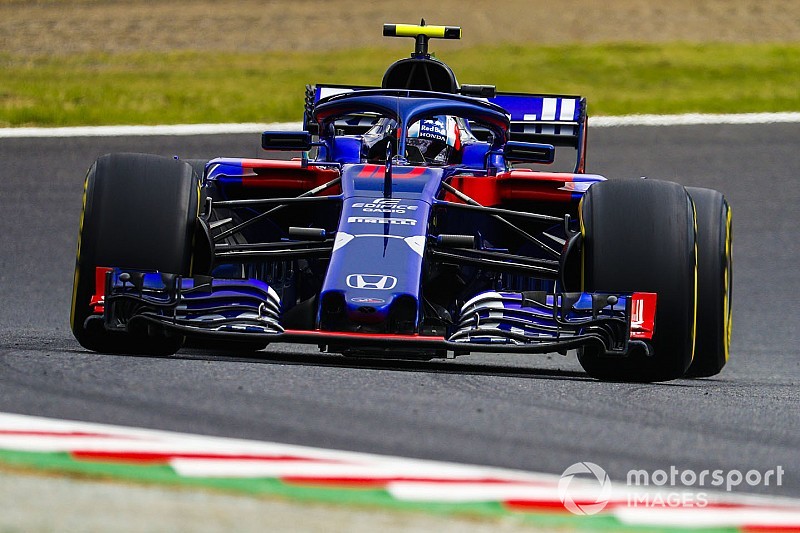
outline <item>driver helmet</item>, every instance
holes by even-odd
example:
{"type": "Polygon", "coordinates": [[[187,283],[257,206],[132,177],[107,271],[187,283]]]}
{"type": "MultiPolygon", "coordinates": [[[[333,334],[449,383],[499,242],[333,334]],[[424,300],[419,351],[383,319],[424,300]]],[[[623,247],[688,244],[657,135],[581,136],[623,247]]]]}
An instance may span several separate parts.
{"type": "MultiPolygon", "coordinates": [[[[445,165],[460,162],[461,148],[461,140],[459,124],[455,116],[437,115],[414,123],[409,127],[407,135],[407,152],[416,149],[422,154],[425,163],[436,165],[445,165]]],[[[409,152],[409,158],[414,157],[409,152]]]]}

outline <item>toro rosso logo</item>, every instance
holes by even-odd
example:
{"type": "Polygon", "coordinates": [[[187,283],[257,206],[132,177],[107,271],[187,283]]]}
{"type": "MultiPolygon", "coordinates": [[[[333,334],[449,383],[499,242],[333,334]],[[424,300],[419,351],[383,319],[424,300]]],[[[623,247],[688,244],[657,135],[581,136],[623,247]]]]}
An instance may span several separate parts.
{"type": "Polygon", "coordinates": [[[389,275],[363,274],[352,274],[347,276],[346,281],[348,287],[357,289],[380,290],[392,290],[397,284],[397,278],[389,275]]]}
{"type": "Polygon", "coordinates": [[[380,304],[385,303],[385,300],[380,298],[364,297],[356,297],[350,299],[351,302],[356,303],[376,304],[380,304]]]}

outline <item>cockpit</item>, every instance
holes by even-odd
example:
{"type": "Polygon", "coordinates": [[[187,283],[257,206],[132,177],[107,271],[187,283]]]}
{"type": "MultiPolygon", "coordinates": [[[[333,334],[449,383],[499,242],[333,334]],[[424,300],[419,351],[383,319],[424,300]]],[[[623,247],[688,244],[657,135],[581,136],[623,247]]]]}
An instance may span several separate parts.
{"type": "MultiPolygon", "coordinates": [[[[413,122],[406,132],[406,138],[404,159],[410,164],[433,166],[443,166],[462,163],[464,147],[480,142],[470,131],[467,121],[460,117],[449,115],[433,115],[413,122]]],[[[380,118],[363,136],[363,158],[370,163],[381,163],[397,154],[397,142],[400,137],[397,120],[389,118],[380,118]]]]}

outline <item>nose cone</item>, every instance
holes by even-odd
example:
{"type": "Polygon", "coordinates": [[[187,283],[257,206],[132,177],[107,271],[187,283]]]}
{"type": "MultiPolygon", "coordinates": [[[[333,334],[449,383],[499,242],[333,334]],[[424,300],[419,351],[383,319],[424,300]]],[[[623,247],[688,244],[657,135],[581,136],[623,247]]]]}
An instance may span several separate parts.
{"type": "Polygon", "coordinates": [[[420,285],[430,209],[443,175],[443,169],[395,165],[392,176],[392,196],[385,196],[385,167],[373,165],[351,165],[343,167],[342,184],[344,199],[336,236],[321,292],[319,319],[320,329],[332,331],[353,331],[387,333],[413,333],[416,329],[421,299],[420,285]]]}
{"type": "Polygon", "coordinates": [[[351,297],[346,306],[346,315],[353,330],[371,331],[384,333],[411,334],[415,332],[418,318],[418,303],[416,297],[405,294],[392,294],[383,302],[366,303],[361,300],[375,300],[384,298],[366,297],[351,297]]]}
{"type": "Polygon", "coordinates": [[[416,297],[406,294],[399,294],[387,293],[379,296],[359,294],[355,291],[330,291],[323,296],[320,308],[320,329],[331,331],[353,331],[369,333],[382,333],[411,334],[415,332],[418,318],[418,305],[416,297]]]}
{"type": "Polygon", "coordinates": [[[385,322],[389,315],[391,303],[393,299],[393,295],[381,297],[369,296],[356,296],[346,295],[346,300],[345,313],[348,319],[354,323],[359,324],[379,324],[385,322]]]}

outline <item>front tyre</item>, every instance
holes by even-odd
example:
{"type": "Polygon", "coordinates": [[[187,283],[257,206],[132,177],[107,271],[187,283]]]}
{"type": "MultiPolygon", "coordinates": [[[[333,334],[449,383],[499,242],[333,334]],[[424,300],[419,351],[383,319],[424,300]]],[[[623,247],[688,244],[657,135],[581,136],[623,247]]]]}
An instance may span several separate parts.
{"type": "Polygon", "coordinates": [[[589,188],[582,201],[580,214],[583,237],[583,290],[590,292],[657,292],[655,331],[651,342],[652,354],[647,356],[642,349],[632,349],[628,357],[608,356],[595,346],[587,346],[578,351],[579,362],[590,375],[602,380],[648,382],[674,379],[683,376],[693,359],[696,312],[696,280],[695,223],[692,203],[684,187],[672,182],[639,179],[600,182],[589,188]]]}
{"type": "Polygon", "coordinates": [[[176,352],[182,346],[183,338],[160,332],[133,334],[106,331],[100,320],[86,320],[95,313],[90,301],[96,292],[96,271],[98,267],[114,267],[157,271],[188,276],[191,270],[192,246],[198,215],[200,183],[189,164],[169,158],[144,154],[110,154],[101,157],[90,167],[85,182],[74,277],[70,322],[73,335],[83,347],[98,352],[167,354],[176,352]]]}
{"type": "Polygon", "coordinates": [[[689,187],[687,190],[695,205],[697,225],[698,267],[698,310],[695,358],[687,372],[688,377],[708,377],[718,374],[725,365],[729,357],[732,310],[732,291],[733,285],[732,262],[732,216],[730,207],[722,194],[714,190],[689,187]]]}

